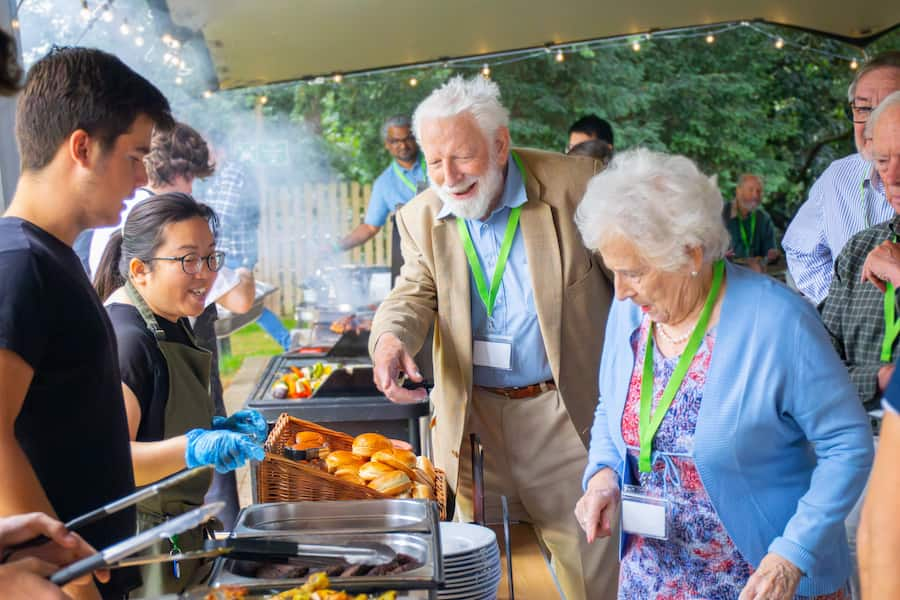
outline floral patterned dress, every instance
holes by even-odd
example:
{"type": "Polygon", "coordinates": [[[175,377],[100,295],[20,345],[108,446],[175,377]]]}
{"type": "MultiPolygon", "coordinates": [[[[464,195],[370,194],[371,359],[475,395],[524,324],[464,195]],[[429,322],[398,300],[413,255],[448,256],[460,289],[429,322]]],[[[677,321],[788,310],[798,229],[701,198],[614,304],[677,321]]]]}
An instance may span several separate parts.
{"type": "MultiPolygon", "coordinates": [[[[720,520],[699,476],[693,459],[694,433],[715,340],[715,328],[707,333],[654,439],[652,472],[640,473],[638,469],[639,443],[638,423],[643,360],[636,359],[621,423],[622,433],[629,452],[628,469],[649,495],[667,498],[669,502],[668,539],[663,540],[631,535],[622,559],[619,586],[619,599],[627,600],[736,600],[754,570],[737,549],[720,520]]],[[[666,385],[674,371],[679,357],[666,358],[654,347],[654,411],[666,385]]],[[[636,357],[644,357],[649,320],[645,319],[630,341],[636,357]]],[[[814,600],[849,600],[849,592],[841,590],[832,594],[817,596],[814,600]]],[[[813,600],[798,595],[796,600],[813,600]]]]}

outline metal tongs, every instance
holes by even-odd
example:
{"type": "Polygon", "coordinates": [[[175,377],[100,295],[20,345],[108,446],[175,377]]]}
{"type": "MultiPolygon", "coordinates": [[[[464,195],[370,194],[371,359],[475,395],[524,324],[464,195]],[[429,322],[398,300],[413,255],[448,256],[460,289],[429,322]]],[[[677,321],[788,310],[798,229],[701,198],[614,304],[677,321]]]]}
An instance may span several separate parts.
{"type": "Polygon", "coordinates": [[[86,574],[96,570],[115,566],[124,558],[151,546],[161,540],[165,540],[201,525],[217,515],[225,506],[225,502],[215,502],[191,510],[137,535],[113,545],[98,553],[71,564],[58,571],[50,577],[50,581],[57,585],[62,586],[86,574]]]}
{"type": "MultiPolygon", "coordinates": [[[[194,477],[211,469],[209,464],[191,469],[185,470],[151,485],[145,487],[129,495],[100,507],[65,523],[67,531],[76,531],[103,518],[135,505],[144,500],[159,494],[162,490],[194,477]]],[[[50,541],[46,536],[40,535],[23,542],[7,547],[0,559],[0,563],[6,562],[11,555],[24,549],[41,545],[50,541]]]]}
{"type": "Polygon", "coordinates": [[[180,554],[162,554],[123,559],[110,567],[115,568],[216,557],[226,555],[231,559],[250,560],[283,561],[313,567],[364,565],[378,566],[393,561],[396,557],[395,551],[389,546],[380,543],[358,542],[345,546],[307,543],[299,543],[287,540],[263,538],[231,538],[223,540],[207,540],[204,545],[204,549],[180,554]]]}

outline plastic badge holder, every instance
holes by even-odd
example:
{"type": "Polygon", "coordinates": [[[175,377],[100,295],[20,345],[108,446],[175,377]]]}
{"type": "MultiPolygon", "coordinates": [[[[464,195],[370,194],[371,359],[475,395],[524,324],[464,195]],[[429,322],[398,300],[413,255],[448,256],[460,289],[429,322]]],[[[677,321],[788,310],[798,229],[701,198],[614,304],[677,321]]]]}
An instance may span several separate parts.
{"type": "Polygon", "coordinates": [[[668,503],[666,499],[647,495],[641,486],[625,485],[622,490],[621,499],[622,528],[627,533],[655,539],[666,540],[668,532],[668,503]]]}

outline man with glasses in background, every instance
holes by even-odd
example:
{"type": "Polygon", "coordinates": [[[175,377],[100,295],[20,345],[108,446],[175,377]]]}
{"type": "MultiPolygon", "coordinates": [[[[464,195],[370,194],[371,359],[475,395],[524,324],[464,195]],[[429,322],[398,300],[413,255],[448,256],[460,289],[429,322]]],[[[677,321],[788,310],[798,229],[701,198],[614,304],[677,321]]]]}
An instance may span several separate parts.
{"type": "MultiPolygon", "coordinates": [[[[412,133],[410,117],[403,115],[397,115],[387,118],[381,129],[385,148],[394,160],[378,177],[374,183],[364,221],[338,243],[336,250],[343,251],[363,244],[376,235],[384,225],[389,215],[428,187],[426,169],[424,158],[412,133]]],[[[392,282],[396,277],[402,264],[399,242],[399,235],[395,228],[392,240],[392,282]]]]}
{"type": "Polygon", "coordinates": [[[811,188],[807,201],[802,205],[786,230],[782,243],[790,273],[798,289],[814,303],[819,304],[827,295],[834,268],[834,262],[849,239],[858,232],[892,218],[895,213],[878,185],[878,176],[865,154],[864,128],[869,115],[883,99],[900,88],[900,51],[888,51],[874,57],[859,69],[848,91],[848,115],[852,120],[856,153],[831,163],[811,188]]]}

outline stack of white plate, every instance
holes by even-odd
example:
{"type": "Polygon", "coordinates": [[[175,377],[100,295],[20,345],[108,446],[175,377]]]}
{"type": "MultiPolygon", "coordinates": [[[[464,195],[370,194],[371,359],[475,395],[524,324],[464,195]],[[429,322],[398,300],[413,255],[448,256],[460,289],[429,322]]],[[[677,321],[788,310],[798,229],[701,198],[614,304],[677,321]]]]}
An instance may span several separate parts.
{"type": "Polygon", "coordinates": [[[438,591],[438,598],[445,600],[493,600],[497,594],[497,589],[501,579],[501,564],[499,550],[494,532],[490,529],[476,525],[464,523],[440,522],[440,528],[444,573],[444,584],[438,591]]]}

